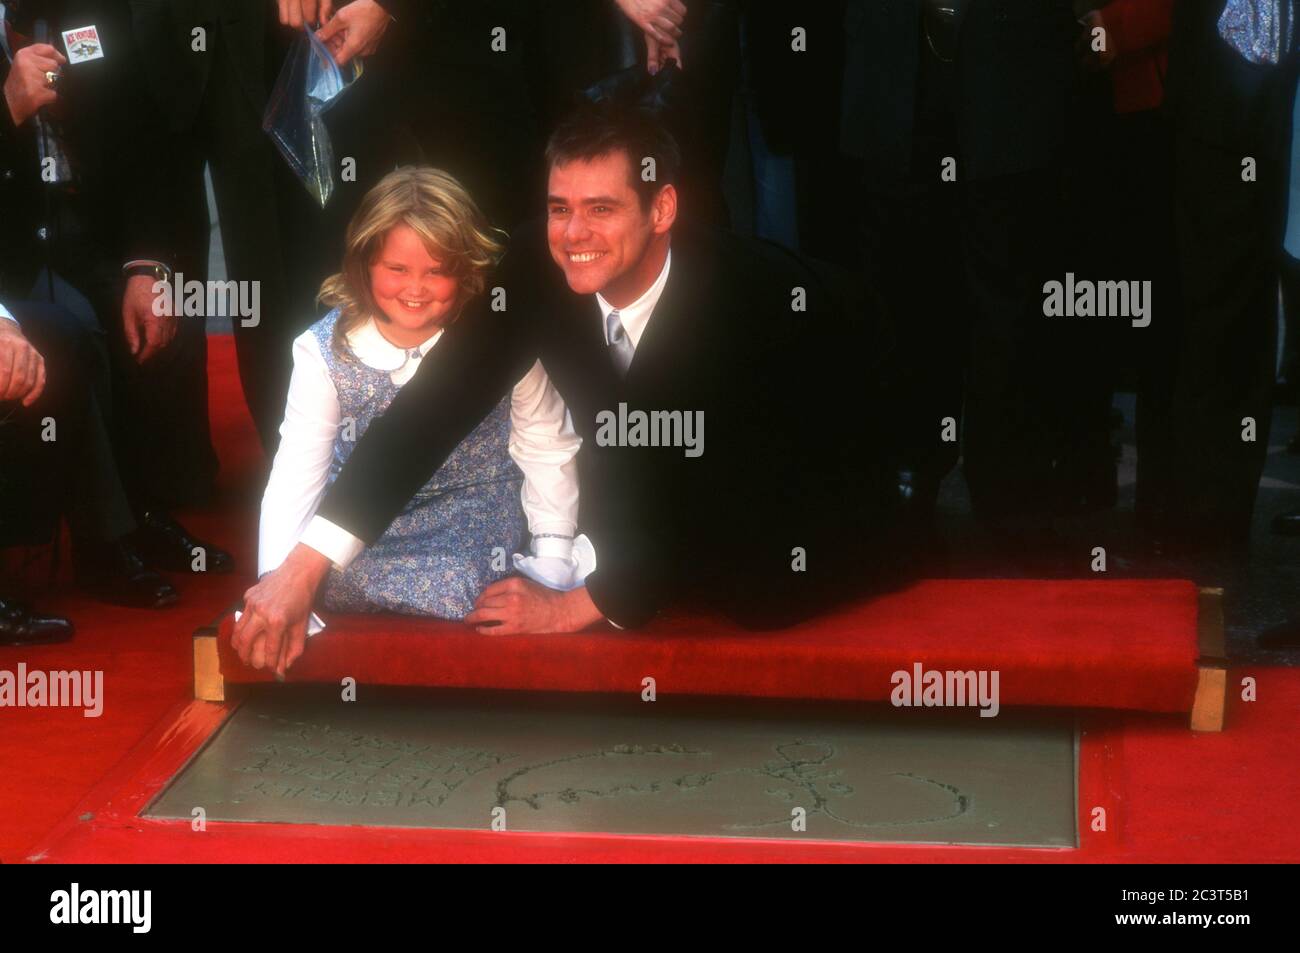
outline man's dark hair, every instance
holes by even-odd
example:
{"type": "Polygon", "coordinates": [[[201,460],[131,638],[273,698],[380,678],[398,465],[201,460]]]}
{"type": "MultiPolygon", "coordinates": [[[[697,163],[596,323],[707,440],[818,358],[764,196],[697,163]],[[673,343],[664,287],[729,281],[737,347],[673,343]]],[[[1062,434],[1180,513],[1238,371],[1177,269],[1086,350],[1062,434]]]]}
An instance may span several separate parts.
{"type": "Polygon", "coordinates": [[[576,161],[588,161],[618,152],[626,152],[630,162],[632,187],[637,191],[643,208],[647,208],[660,189],[667,184],[677,185],[681,162],[680,150],[675,139],[658,118],[644,108],[603,102],[580,104],[560,122],[548,140],[545,152],[548,168],[576,161]],[[654,158],[654,180],[646,181],[642,174],[643,162],[646,157],[654,158]]]}

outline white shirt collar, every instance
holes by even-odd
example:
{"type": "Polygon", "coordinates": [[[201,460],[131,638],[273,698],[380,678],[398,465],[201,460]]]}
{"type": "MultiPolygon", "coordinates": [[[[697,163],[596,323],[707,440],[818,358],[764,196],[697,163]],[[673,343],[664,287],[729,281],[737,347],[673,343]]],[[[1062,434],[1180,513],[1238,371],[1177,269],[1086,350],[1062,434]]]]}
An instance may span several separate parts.
{"type": "Polygon", "coordinates": [[[395,382],[402,383],[413,374],[420,361],[439,340],[444,329],[440,328],[430,337],[417,346],[402,348],[387,340],[380,331],[373,317],[348,332],[348,343],[356,357],[367,366],[392,373],[395,382]]]}
{"type": "Polygon", "coordinates": [[[670,248],[661,272],[654,282],[641,297],[627,307],[617,309],[598,293],[596,297],[601,313],[603,332],[608,346],[608,315],[615,310],[619,311],[620,320],[635,350],[657,303],[666,285],[671,263],[671,250],[670,248]]]}

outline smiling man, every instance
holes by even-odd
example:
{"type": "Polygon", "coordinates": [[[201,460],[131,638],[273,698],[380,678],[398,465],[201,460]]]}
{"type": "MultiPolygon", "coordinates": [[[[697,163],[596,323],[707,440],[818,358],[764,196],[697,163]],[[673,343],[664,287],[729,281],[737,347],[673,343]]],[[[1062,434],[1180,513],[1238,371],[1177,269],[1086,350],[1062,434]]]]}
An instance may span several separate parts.
{"type": "Polygon", "coordinates": [[[841,598],[896,581],[906,560],[894,544],[894,515],[875,436],[868,354],[860,328],[813,269],[780,248],[689,227],[681,221],[676,182],[680,160],[676,143],[650,115],[606,105],[583,107],[557,129],[546,148],[549,173],[545,237],[521,229],[497,278],[504,309],[486,308],[455,323],[384,415],[372,422],[289,559],[246,594],[246,612],[236,629],[235,646],[249,664],[283,670],[301,654],[312,597],[331,564],[344,566],[381,534],[419,485],[537,357],[568,406],[583,445],[578,455],[581,492],[580,527],[595,548],[596,566],[582,587],[561,593],[516,577],[489,586],[467,620],[486,633],[565,632],[603,622],[622,628],[644,625],[665,605],[687,603],[722,611],[749,627],[791,624],[841,598]],[[601,422],[612,413],[687,414],[707,427],[708,445],[699,454],[639,441],[600,439],[601,422]]]}

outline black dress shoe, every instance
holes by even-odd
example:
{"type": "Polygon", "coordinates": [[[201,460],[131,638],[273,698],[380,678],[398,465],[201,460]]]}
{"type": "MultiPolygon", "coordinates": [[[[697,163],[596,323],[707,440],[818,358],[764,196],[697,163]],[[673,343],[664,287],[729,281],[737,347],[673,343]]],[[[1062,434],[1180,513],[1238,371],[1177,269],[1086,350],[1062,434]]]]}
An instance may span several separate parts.
{"type": "Polygon", "coordinates": [[[90,554],[78,553],[78,580],[81,585],[102,601],[132,608],[162,608],[174,605],[180,596],[167,580],[146,566],[138,551],[130,542],[123,539],[107,545],[90,554]]]}
{"type": "Polygon", "coordinates": [[[149,565],[169,571],[180,572],[198,572],[229,573],[235,569],[234,559],[229,553],[194,537],[181,525],[165,513],[151,509],[144,514],[135,538],[143,557],[149,565]],[[203,553],[202,569],[195,569],[197,550],[203,553]]]}
{"type": "Polygon", "coordinates": [[[0,645],[15,646],[43,645],[65,642],[73,637],[75,630],[70,620],[58,617],[43,617],[34,615],[26,608],[16,603],[0,600],[0,645]]]}
{"type": "Polygon", "coordinates": [[[1300,510],[1280,514],[1273,519],[1271,525],[1272,530],[1275,534],[1285,536],[1300,536],[1300,510]]]}

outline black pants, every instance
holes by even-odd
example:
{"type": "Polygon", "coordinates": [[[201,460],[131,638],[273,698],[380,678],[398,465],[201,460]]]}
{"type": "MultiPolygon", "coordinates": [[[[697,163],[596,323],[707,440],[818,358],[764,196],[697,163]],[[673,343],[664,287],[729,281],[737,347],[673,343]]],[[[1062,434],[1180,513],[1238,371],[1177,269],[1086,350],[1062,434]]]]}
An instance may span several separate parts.
{"type": "Polygon", "coordinates": [[[1060,175],[1051,168],[972,181],[940,179],[943,159],[958,156],[951,84],[947,65],[932,60],[923,71],[918,93],[912,172],[905,181],[866,189],[863,241],[866,274],[884,297],[895,346],[895,432],[890,439],[902,464],[918,472],[931,492],[958,460],[959,446],[945,420],[960,422],[966,477],[977,513],[996,522],[1038,515],[1051,501],[1053,457],[1063,425],[1055,356],[1053,336],[1059,331],[1042,316],[1042,285],[1048,276],[1058,277],[1060,175]]]}
{"type": "Polygon", "coordinates": [[[63,307],[40,303],[20,302],[9,305],[25,336],[45,361],[46,387],[34,405],[25,408],[15,401],[0,404],[0,535],[0,545],[36,544],[48,541],[61,516],[67,516],[75,547],[111,541],[136,528],[118,471],[109,436],[109,426],[101,396],[107,391],[109,375],[101,332],[63,307]]]}
{"type": "Polygon", "coordinates": [[[1185,134],[1175,139],[1176,237],[1183,309],[1179,320],[1168,331],[1166,378],[1170,383],[1163,496],[1181,525],[1190,522],[1205,544],[1235,544],[1248,538],[1251,516],[1267,452],[1276,357],[1277,299],[1282,217],[1285,208],[1283,166],[1262,153],[1258,158],[1258,180],[1243,182],[1241,154],[1185,134]]]}

